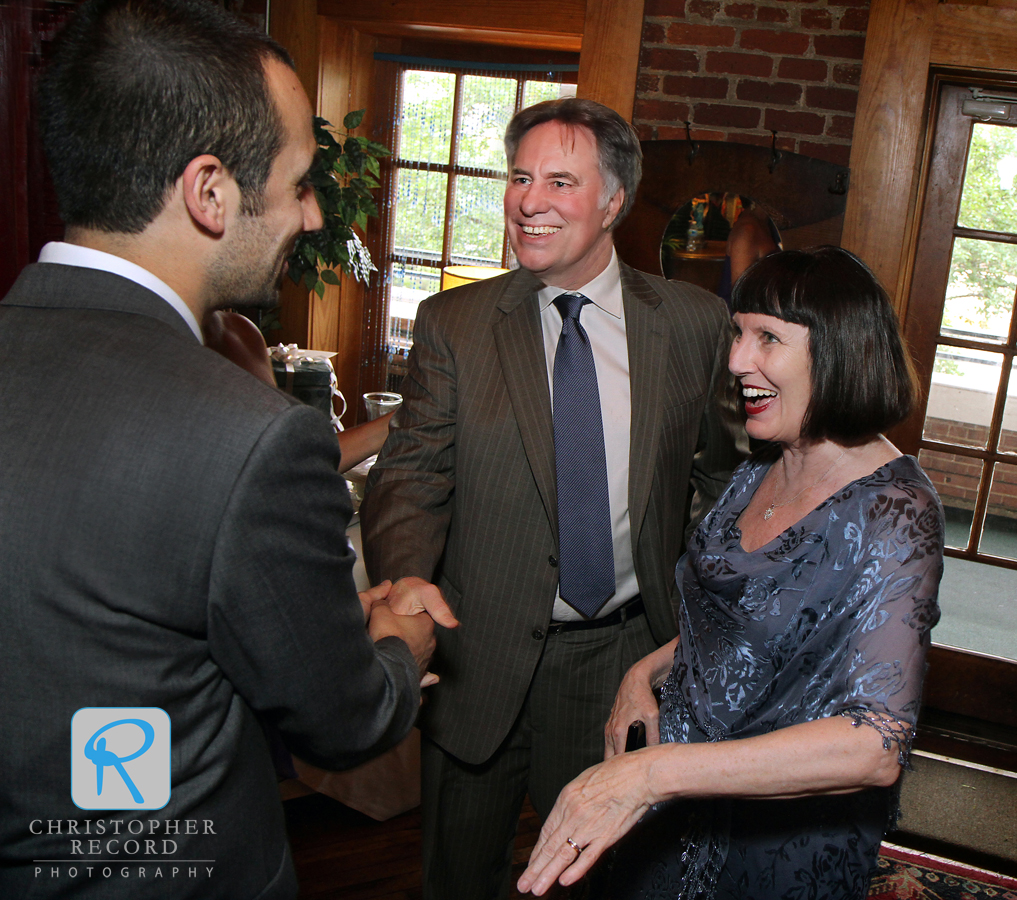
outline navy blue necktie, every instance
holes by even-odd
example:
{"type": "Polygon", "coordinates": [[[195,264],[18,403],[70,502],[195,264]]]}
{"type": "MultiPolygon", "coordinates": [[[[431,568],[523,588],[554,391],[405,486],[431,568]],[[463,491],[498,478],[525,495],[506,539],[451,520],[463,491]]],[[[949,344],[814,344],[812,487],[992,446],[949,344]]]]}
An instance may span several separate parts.
{"type": "Polygon", "coordinates": [[[582,307],[591,301],[579,293],[565,293],[553,300],[562,316],[562,328],[555,355],[553,377],[553,423],[556,465],[559,551],[559,593],[562,599],[587,617],[592,617],[615,591],[614,556],[601,404],[593,355],[589,339],[579,320],[582,307]]]}

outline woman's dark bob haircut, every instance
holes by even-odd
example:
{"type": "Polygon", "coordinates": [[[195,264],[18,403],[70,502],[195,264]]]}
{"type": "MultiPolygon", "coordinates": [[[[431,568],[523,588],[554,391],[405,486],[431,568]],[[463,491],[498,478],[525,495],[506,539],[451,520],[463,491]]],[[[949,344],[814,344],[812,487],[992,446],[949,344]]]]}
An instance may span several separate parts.
{"type": "Polygon", "coordinates": [[[773,253],[751,266],[733,287],[732,313],[757,313],[809,328],[811,398],[802,426],[802,438],[817,440],[826,438],[853,444],[886,430],[907,418],[915,405],[916,383],[913,366],[901,335],[899,324],[886,293],[867,266],[849,251],[828,246],[803,251],[792,250],[773,253]]]}

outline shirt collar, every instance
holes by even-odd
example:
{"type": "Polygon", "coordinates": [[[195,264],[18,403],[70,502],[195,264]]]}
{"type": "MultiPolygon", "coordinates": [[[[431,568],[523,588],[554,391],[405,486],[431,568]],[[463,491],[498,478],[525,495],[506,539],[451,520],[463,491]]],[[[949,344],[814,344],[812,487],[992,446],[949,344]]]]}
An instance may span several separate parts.
{"type": "Polygon", "coordinates": [[[612,255],[607,267],[591,281],[572,292],[567,292],[558,287],[546,286],[538,291],[539,308],[541,312],[563,293],[581,293],[593,303],[609,314],[620,319],[623,313],[622,296],[620,285],[620,269],[616,251],[612,246],[612,255]]]}
{"type": "Polygon", "coordinates": [[[65,242],[49,242],[42,249],[39,256],[39,263],[53,263],[105,271],[128,279],[158,295],[177,311],[201,343],[204,343],[201,329],[194,314],[177,293],[163,281],[144,268],[121,257],[91,248],[65,242]]]}

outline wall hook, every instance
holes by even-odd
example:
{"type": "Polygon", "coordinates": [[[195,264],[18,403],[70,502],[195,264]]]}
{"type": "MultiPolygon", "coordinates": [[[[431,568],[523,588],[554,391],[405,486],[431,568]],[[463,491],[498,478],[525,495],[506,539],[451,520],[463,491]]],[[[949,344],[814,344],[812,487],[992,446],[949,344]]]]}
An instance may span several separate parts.
{"type": "Polygon", "coordinates": [[[686,137],[690,147],[687,158],[690,166],[699,154],[699,144],[692,139],[691,133],[690,122],[685,120],[686,137]]]}
{"type": "Polygon", "coordinates": [[[771,131],[772,138],[771,145],[771,158],[768,167],[770,173],[772,174],[782,157],[782,153],[777,148],[777,131],[771,131]]]}

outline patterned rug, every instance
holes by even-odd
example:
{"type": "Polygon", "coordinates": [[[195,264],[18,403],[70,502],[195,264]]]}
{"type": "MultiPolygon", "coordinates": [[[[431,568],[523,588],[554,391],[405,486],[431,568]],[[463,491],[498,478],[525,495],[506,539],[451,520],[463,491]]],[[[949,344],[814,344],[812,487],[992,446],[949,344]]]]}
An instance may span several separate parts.
{"type": "Polygon", "coordinates": [[[884,842],[878,862],[878,872],[872,879],[868,900],[991,900],[1017,900],[1017,880],[981,869],[965,866],[939,857],[918,853],[884,842]]]}

